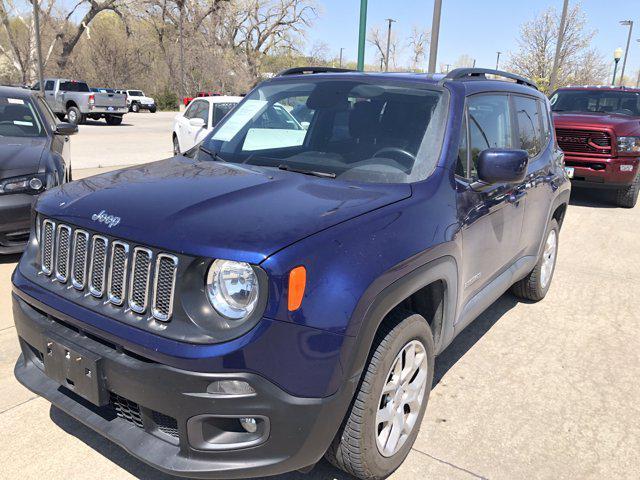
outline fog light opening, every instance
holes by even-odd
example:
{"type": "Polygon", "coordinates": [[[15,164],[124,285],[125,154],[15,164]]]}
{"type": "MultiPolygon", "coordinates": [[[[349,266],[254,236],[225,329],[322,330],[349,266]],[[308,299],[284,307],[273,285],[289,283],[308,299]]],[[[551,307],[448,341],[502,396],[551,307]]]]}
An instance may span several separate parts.
{"type": "Polygon", "coordinates": [[[207,389],[207,393],[219,396],[247,396],[254,395],[256,392],[250,384],[241,380],[217,380],[208,385],[207,389]]]}

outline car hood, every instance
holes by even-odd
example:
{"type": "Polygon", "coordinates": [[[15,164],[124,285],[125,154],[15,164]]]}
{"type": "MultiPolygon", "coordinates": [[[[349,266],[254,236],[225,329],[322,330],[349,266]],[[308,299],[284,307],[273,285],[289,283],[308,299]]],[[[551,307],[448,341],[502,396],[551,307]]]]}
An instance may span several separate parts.
{"type": "Polygon", "coordinates": [[[573,126],[580,126],[586,128],[609,128],[615,131],[617,135],[640,135],[640,118],[626,115],[598,113],[586,113],[568,112],[564,113],[561,112],[553,114],[554,123],[556,127],[573,126]]]}
{"type": "Polygon", "coordinates": [[[41,195],[36,208],[41,213],[72,224],[138,243],[185,254],[258,263],[277,251],[305,237],[357,216],[411,196],[409,184],[357,184],[308,176],[296,173],[213,162],[199,162],[183,157],[176,157],[171,159],[103,174],[63,185],[41,195]],[[120,217],[120,221],[111,227],[92,219],[103,211],[108,215],[120,217]]]}
{"type": "Polygon", "coordinates": [[[38,172],[43,152],[47,144],[47,137],[30,138],[18,137],[0,137],[0,179],[30,174],[38,172]]]}

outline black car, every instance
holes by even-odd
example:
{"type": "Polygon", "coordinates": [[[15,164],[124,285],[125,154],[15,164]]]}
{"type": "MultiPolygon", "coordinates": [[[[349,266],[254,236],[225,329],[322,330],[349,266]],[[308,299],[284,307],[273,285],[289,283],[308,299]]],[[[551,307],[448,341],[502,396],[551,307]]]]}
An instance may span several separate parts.
{"type": "Polygon", "coordinates": [[[77,127],[67,123],[60,123],[50,109],[37,92],[11,87],[0,87],[0,255],[21,252],[26,245],[29,235],[31,206],[35,196],[49,188],[71,180],[71,172],[69,154],[69,135],[77,132],[77,127]]]}

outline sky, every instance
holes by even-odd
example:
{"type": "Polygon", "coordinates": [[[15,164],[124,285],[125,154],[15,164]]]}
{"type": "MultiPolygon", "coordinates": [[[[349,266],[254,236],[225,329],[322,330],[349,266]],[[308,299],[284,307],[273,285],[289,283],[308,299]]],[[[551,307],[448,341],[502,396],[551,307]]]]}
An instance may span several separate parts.
{"type": "MultiPolygon", "coordinates": [[[[438,55],[438,64],[454,64],[459,57],[464,54],[476,59],[476,67],[495,68],[497,51],[502,51],[501,64],[508,53],[517,49],[517,40],[521,24],[552,5],[561,12],[563,0],[443,0],[438,55]]],[[[587,17],[587,30],[598,30],[591,44],[610,60],[613,70],[613,51],[618,47],[625,48],[629,28],[619,25],[619,20],[631,19],[634,23],[625,76],[637,75],[640,64],[640,43],[636,41],[640,36],[640,0],[582,0],[581,5],[587,17]]],[[[327,42],[331,56],[337,55],[341,47],[345,48],[344,58],[355,61],[357,57],[358,31],[360,0],[316,0],[320,7],[320,15],[308,33],[308,46],[318,42],[327,42]]],[[[427,30],[431,29],[434,0],[369,0],[367,27],[378,26],[386,28],[385,18],[392,18],[396,20],[393,26],[402,38],[407,38],[413,26],[427,30]]],[[[367,44],[366,63],[375,63],[374,47],[367,44]]],[[[409,49],[406,48],[404,64],[408,64],[409,49]]],[[[570,0],[569,6],[576,4],[576,0],[570,0]]],[[[619,65],[618,76],[622,65],[622,60],[619,65]]]]}

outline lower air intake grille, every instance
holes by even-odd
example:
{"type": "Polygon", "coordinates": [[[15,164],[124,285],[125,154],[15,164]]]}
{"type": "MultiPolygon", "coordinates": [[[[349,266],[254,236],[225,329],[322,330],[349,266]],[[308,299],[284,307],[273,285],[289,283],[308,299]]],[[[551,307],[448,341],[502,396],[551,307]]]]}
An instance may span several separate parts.
{"type": "Polygon", "coordinates": [[[116,412],[117,416],[134,424],[139,428],[143,428],[143,423],[139,405],[138,404],[116,394],[110,391],[110,401],[116,412]]]}
{"type": "Polygon", "coordinates": [[[153,411],[152,417],[157,426],[159,430],[171,436],[178,438],[179,436],[178,428],[176,419],[172,417],[166,415],[159,412],[153,411]]]}

